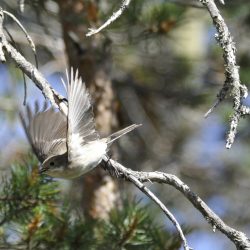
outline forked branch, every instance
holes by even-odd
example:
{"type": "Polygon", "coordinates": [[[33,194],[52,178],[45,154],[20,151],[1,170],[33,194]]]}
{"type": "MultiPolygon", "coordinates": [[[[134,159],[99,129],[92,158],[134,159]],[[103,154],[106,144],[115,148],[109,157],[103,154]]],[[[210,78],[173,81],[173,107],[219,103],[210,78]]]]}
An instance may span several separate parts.
{"type": "Polygon", "coordinates": [[[107,158],[103,164],[104,168],[114,175],[118,178],[124,178],[130,181],[132,177],[135,178],[141,182],[152,182],[170,185],[182,193],[192,204],[197,210],[201,213],[208,223],[212,225],[213,230],[217,229],[229,238],[235,245],[237,249],[242,250],[250,250],[250,240],[243,232],[235,230],[235,229],[227,225],[218,215],[214,213],[204,201],[190,189],[188,185],[183,182],[176,176],[171,174],[167,174],[162,172],[148,172],[134,171],[130,169],[125,167],[116,161],[107,158]]]}
{"type": "Polygon", "coordinates": [[[217,96],[217,100],[213,106],[209,109],[205,116],[206,117],[213,111],[215,107],[228,96],[231,96],[233,100],[233,109],[234,111],[231,117],[230,128],[228,132],[227,137],[226,148],[231,148],[235,138],[237,131],[237,127],[239,122],[241,118],[250,113],[245,111],[250,109],[241,103],[248,95],[248,91],[247,87],[240,82],[239,67],[236,62],[236,49],[235,44],[229,30],[214,1],[215,0],[199,0],[207,9],[213,21],[213,23],[217,31],[215,38],[222,49],[223,53],[225,72],[225,79],[224,84],[217,96]]]}

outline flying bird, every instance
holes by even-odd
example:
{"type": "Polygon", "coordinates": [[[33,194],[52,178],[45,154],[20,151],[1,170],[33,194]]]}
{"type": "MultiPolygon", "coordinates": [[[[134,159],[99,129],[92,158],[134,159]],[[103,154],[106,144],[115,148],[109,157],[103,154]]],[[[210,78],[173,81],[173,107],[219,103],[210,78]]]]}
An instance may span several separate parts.
{"type": "Polygon", "coordinates": [[[133,124],[105,138],[101,138],[98,132],[95,128],[95,123],[92,106],[89,93],[83,81],[78,75],[78,70],[75,75],[72,68],[69,76],[67,75],[67,82],[62,81],[67,92],[68,106],[68,114],[66,115],[55,109],[53,107],[47,108],[46,102],[41,110],[37,103],[33,112],[28,104],[25,113],[20,112],[20,118],[29,142],[34,152],[41,164],[40,172],[45,173],[53,177],[59,178],[70,179],[78,177],[88,172],[97,166],[102,160],[109,150],[112,143],[117,139],[141,125],[142,124],[133,124]]]}

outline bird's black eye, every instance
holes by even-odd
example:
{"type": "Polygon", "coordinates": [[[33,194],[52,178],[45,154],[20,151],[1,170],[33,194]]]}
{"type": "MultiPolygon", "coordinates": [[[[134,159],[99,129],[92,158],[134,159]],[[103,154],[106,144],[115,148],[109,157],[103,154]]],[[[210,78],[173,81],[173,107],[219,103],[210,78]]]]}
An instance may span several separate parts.
{"type": "Polygon", "coordinates": [[[54,166],[55,165],[53,161],[51,163],[50,161],[50,166],[54,166]]]}

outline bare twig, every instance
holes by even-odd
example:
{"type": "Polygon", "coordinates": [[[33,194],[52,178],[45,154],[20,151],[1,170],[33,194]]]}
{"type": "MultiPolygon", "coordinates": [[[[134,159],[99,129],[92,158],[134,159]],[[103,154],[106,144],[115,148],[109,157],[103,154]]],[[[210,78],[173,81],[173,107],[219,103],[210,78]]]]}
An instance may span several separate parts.
{"type": "Polygon", "coordinates": [[[95,29],[90,28],[88,34],[87,32],[86,36],[91,36],[99,32],[108,26],[118,18],[121,16],[124,11],[129,5],[131,1],[132,0],[123,0],[122,4],[118,11],[114,12],[110,18],[102,25],[99,28],[95,29]]]}
{"type": "Polygon", "coordinates": [[[166,207],[155,195],[155,194],[150,191],[146,186],[144,186],[142,182],[138,180],[135,176],[131,175],[127,175],[126,178],[129,180],[136,186],[160,207],[161,209],[170,220],[176,228],[183,242],[185,250],[190,250],[192,249],[188,246],[187,241],[178,222],[174,216],[166,207]]]}
{"type": "Polygon", "coordinates": [[[219,105],[220,101],[221,100],[216,100],[216,101],[209,110],[205,113],[204,117],[207,118],[210,114],[211,113],[212,113],[215,108],[219,105]]]}
{"type": "Polygon", "coordinates": [[[0,8],[0,44],[2,47],[7,53],[14,61],[16,64],[22,71],[25,74],[31,79],[42,92],[45,97],[46,98],[50,100],[51,104],[55,107],[59,108],[63,113],[67,114],[67,105],[65,104],[65,100],[63,96],[59,95],[50,85],[40,72],[19,53],[7,40],[3,32],[3,26],[2,26],[4,18],[3,12],[0,8]]]}
{"type": "Polygon", "coordinates": [[[65,103],[65,98],[59,94],[52,88],[48,82],[38,70],[30,63],[13,47],[7,42],[6,41],[2,44],[9,55],[14,61],[19,68],[31,79],[42,92],[45,97],[45,98],[49,99],[52,105],[53,106],[59,108],[63,113],[67,114],[67,106],[65,103]]]}
{"type": "MultiPolygon", "coordinates": [[[[217,96],[217,100],[210,110],[205,114],[205,118],[209,115],[220,102],[224,100],[226,96],[231,95],[233,99],[233,106],[234,112],[231,118],[230,128],[228,133],[227,138],[226,148],[231,148],[234,141],[237,130],[238,122],[242,116],[247,115],[242,113],[242,100],[247,97],[248,93],[247,87],[240,82],[239,72],[239,68],[236,62],[236,51],[235,44],[227,26],[216,5],[213,0],[199,0],[208,10],[213,21],[215,27],[218,33],[215,36],[216,39],[223,51],[223,56],[225,64],[225,75],[226,79],[222,88],[217,96]]],[[[224,1],[219,1],[224,5],[224,1]]]]}
{"type": "MultiPolygon", "coordinates": [[[[33,52],[36,64],[37,69],[38,67],[38,61],[36,52],[36,48],[34,43],[31,37],[28,33],[24,27],[20,22],[14,15],[7,11],[1,9],[2,12],[12,18],[17,24],[21,29],[25,35],[28,42],[33,52]]],[[[23,3],[24,5],[24,2],[23,3]]]]}
{"type": "Polygon", "coordinates": [[[24,27],[20,22],[14,15],[7,11],[3,10],[2,11],[2,12],[12,18],[17,24],[21,29],[25,35],[29,44],[30,44],[31,48],[35,55],[36,58],[36,50],[35,45],[32,39],[29,35],[25,28],[24,27]]]}
{"type": "Polygon", "coordinates": [[[171,174],[168,174],[160,172],[142,172],[134,171],[125,167],[119,163],[111,159],[104,159],[105,163],[103,164],[112,172],[116,172],[116,176],[119,178],[123,178],[127,179],[131,182],[131,176],[132,176],[141,182],[154,182],[167,184],[172,186],[179,191],[184,195],[212,226],[213,230],[216,228],[229,238],[235,245],[237,249],[242,250],[250,250],[250,241],[244,233],[236,230],[227,225],[222,219],[211,210],[208,206],[199,196],[192,192],[192,190],[176,176],[171,174]]]}
{"type": "MultiPolygon", "coordinates": [[[[3,27],[5,31],[9,37],[9,38],[11,41],[15,49],[17,49],[21,54],[21,50],[17,44],[16,44],[14,39],[11,34],[6,27],[3,27]]],[[[23,105],[26,105],[27,95],[27,85],[25,76],[23,72],[21,71],[23,77],[24,85],[24,96],[23,105]]],[[[37,60],[36,61],[37,63],[37,60]]]]}
{"type": "Polygon", "coordinates": [[[107,156],[105,156],[103,160],[104,160],[104,162],[103,167],[108,170],[111,174],[111,175],[115,175],[117,178],[122,177],[124,177],[131,182],[139,189],[158,205],[165,214],[173,224],[176,228],[183,242],[185,250],[190,250],[192,249],[188,246],[187,241],[180,226],[178,222],[174,216],[166,207],[155,195],[155,194],[146,187],[137,176],[133,174],[133,170],[132,172],[128,169],[124,167],[120,164],[111,159],[107,156]]]}
{"type": "Polygon", "coordinates": [[[25,76],[23,72],[22,73],[24,85],[24,96],[23,105],[26,106],[27,96],[27,84],[25,76]]]}

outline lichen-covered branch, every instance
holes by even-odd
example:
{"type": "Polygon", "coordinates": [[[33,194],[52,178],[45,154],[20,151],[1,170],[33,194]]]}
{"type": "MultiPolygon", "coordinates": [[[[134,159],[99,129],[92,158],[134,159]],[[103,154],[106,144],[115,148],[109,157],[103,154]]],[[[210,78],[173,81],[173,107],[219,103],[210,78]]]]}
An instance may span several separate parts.
{"type": "Polygon", "coordinates": [[[217,101],[212,107],[205,115],[205,117],[209,115],[218,104],[230,95],[233,100],[233,106],[234,112],[231,117],[230,128],[228,133],[227,138],[226,148],[231,148],[235,138],[237,132],[237,128],[240,118],[247,114],[242,112],[242,110],[246,109],[242,103],[242,100],[246,98],[248,94],[247,87],[240,82],[239,67],[236,62],[236,49],[235,44],[227,26],[216,5],[213,0],[199,0],[208,10],[213,21],[213,23],[217,31],[215,38],[222,49],[225,67],[225,81],[223,86],[217,96],[217,101]]]}
{"type": "Polygon", "coordinates": [[[201,198],[197,195],[183,182],[176,176],[171,174],[167,174],[162,172],[144,172],[134,171],[130,169],[125,167],[116,161],[107,158],[103,165],[105,170],[106,169],[112,173],[113,172],[117,178],[124,178],[131,181],[131,176],[142,182],[153,182],[171,185],[176,189],[181,192],[204,217],[208,223],[212,225],[213,230],[217,229],[229,238],[235,245],[237,249],[246,250],[250,250],[250,241],[248,237],[242,232],[238,231],[231,227],[226,224],[219,216],[215,214],[201,198]]]}

